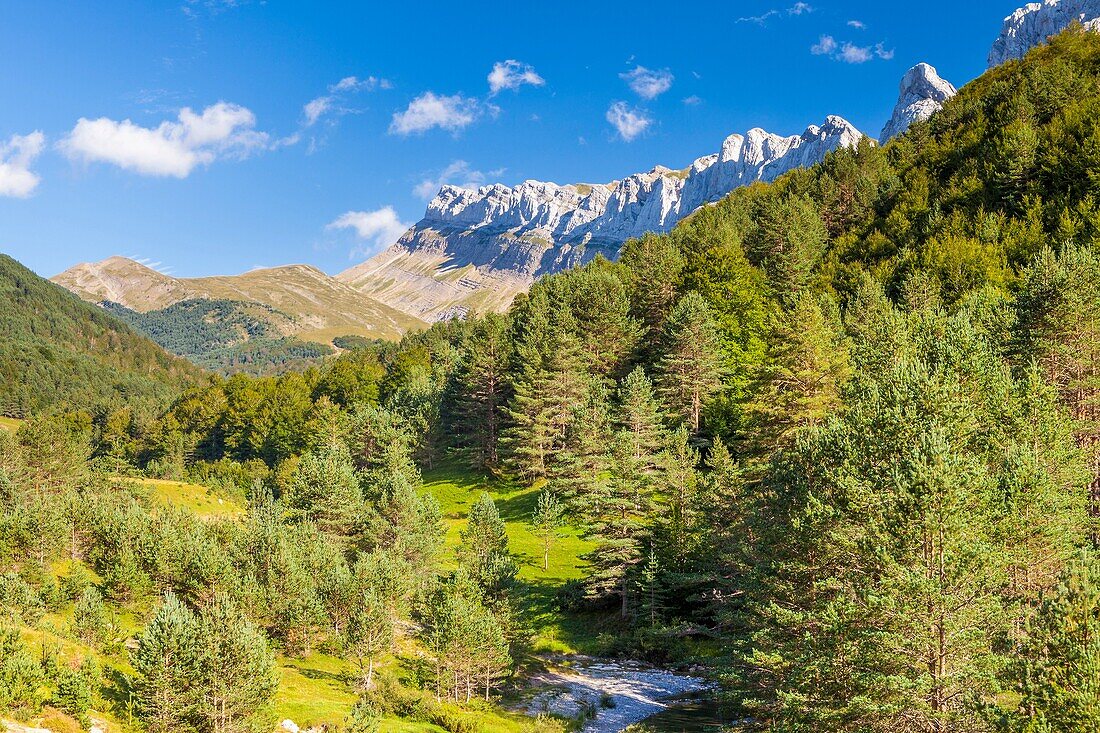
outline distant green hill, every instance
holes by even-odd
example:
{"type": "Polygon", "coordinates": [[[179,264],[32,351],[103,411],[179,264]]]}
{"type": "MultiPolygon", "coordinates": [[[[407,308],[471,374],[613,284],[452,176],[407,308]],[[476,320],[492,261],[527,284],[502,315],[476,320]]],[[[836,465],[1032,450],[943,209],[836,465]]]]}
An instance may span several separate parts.
{"type": "Polygon", "coordinates": [[[136,406],[165,404],[185,385],[198,380],[202,370],[168,353],[109,314],[31,272],[10,257],[0,254],[0,415],[20,417],[64,405],[86,408],[123,403],[136,406]]]}
{"type": "Polygon", "coordinates": [[[227,374],[242,372],[257,374],[279,373],[320,363],[324,357],[335,353],[330,345],[303,340],[286,334],[293,331],[295,323],[291,316],[266,304],[222,299],[195,298],[178,302],[162,309],[140,312],[110,301],[101,304],[104,308],[169,351],[205,368],[227,374]]]}

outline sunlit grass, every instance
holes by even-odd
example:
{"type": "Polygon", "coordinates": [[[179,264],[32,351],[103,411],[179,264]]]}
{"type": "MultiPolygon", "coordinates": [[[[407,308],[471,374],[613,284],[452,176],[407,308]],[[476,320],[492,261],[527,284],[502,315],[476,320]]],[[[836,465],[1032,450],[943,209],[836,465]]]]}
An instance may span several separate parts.
{"type": "Polygon", "coordinates": [[[186,509],[203,519],[230,518],[241,516],[244,512],[243,507],[233,499],[222,496],[201,485],[183,482],[145,478],[121,479],[137,484],[147,490],[154,501],[164,505],[169,505],[186,509]]]}
{"type": "Polygon", "coordinates": [[[21,421],[17,419],[8,417],[0,417],[0,429],[6,430],[10,432],[13,432],[17,431],[21,423],[21,421]]]}
{"type": "Polygon", "coordinates": [[[447,464],[425,473],[425,486],[439,502],[446,524],[446,545],[444,564],[451,568],[457,563],[455,551],[460,543],[460,533],[465,526],[468,512],[483,490],[489,493],[506,523],[510,549],[519,563],[520,592],[526,617],[536,634],[535,650],[561,653],[594,652],[600,625],[599,620],[587,614],[577,615],[564,614],[557,609],[556,594],[566,582],[583,577],[586,564],[582,557],[593,545],[582,537],[577,527],[565,526],[551,545],[547,567],[543,570],[543,546],[541,538],[534,533],[531,520],[540,490],[539,486],[524,486],[509,482],[487,480],[455,464],[447,464]]]}

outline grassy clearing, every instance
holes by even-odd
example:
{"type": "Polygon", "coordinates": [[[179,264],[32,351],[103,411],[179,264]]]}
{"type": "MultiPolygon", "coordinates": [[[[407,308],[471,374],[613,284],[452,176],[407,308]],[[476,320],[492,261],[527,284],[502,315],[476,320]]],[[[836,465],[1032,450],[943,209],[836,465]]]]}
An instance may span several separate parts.
{"type": "Polygon", "coordinates": [[[4,417],[0,417],[0,429],[15,433],[17,431],[22,421],[14,418],[4,417]]]}
{"type": "Polygon", "coordinates": [[[314,654],[304,659],[280,658],[279,662],[281,678],[274,702],[274,708],[279,720],[290,719],[304,729],[321,725],[334,726],[343,723],[357,697],[348,683],[346,663],[339,659],[320,654],[314,654]]]}
{"type": "Polygon", "coordinates": [[[469,510],[482,491],[487,491],[493,499],[507,525],[510,547],[520,564],[519,578],[525,614],[536,633],[535,651],[562,653],[595,653],[599,633],[607,622],[605,617],[593,614],[563,614],[556,606],[557,592],[567,582],[582,577],[587,563],[580,558],[592,548],[592,544],[583,538],[576,527],[566,527],[552,544],[547,569],[543,570],[543,548],[541,539],[532,532],[531,519],[540,490],[538,486],[520,486],[506,481],[491,481],[475,475],[457,464],[448,463],[425,473],[425,488],[433,494],[441,506],[447,526],[445,564],[453,566],[456,562],[454,550],[458,547],[469,510]]]}
{"type": "Polygon", "coordinates": [[[141,478],[127,479],[122,480],[135,483],[148,491],[152,499],[158,503],[187,509],[202,519],[235,518],[244,514],[244,508],[234,500],[219,495],[202,485],[158,479],[141,478]]]}

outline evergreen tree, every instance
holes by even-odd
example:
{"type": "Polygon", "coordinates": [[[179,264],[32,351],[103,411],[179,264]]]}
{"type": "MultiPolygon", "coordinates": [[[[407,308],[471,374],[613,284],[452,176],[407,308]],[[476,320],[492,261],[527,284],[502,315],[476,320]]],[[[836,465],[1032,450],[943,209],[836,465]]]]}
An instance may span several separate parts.
{"type": "Polygon", "coordinates": [[[511,666],[511,659],[506,638],[499,622],[483,603],[477,584],[461,569],[436,586],[428,596],[421,612],[423,640],[432,657],[435,668],[434,680],[437,700],[445,696],[457,701],[470,701],[482,685],[486,700],[490,695],[493,682],[511,666]]]}
{"type": "Polygon", "coordinates": [[[108,614],[101,595],[94,586],[86,589],[81,596],[75,603],[71,622],[73,631],[80,639],[91,645],[97,645],[106,640],[110,628],[108,614]]]}
{"type": "Polygon", "coordinates": [[[653,338],[662,330],[664,323],[678,296],[678,286],[684,266],[683,254],[671,238],[647,233],[640,238],[627,241],[621,249],[619,262],[625,267],[633,315],[639,320],[645,330],[643,343],[647,344],[646,353],[652,353],[653,338]]]}
{"type": "Polygon", "coordinates": [[[17,629],[0,623],[0,712],[27,715],[37,712],[42,702],[40,688],[43,682],[43,673],[40,665],[21,640],[17,629]]]}
{"type": "Polygon", "coordinates": [[[987,709],[998,730],[1016,733],[1065,733],[1100,730],[1100,563],[1086,555],[1067,569],[1060,585],[1047,595],[1028,626],[1027,635],[1010,668],[1010,681],[1020,700],[1017,709],[1007,714],[995,707],[987,709]]]}
{"type": "Polygon", "coordinates": [[[195,710],[201,729],[213,733],[233,733],[252,730],[267,723],[266,708],[279,682],[274,657],[262,632],[240,612],[228,597],[220,594],[202,611],[199,622],[198,665],[199,673],[199,694],[195,710]]]}
{"type": "Polygon", "coordinates": [[[362,495],[351,457],[343,446],[333,445],[318,453],[305,454],[299,464],[287,498],[287,504],[305,519],[312,522],[323,532],[344,542],[350,542],[353,536],[359,531],[362,520],[362,495]]]}
{"type": "Polygon", "coordinates": [[[534,532],[541,542],[543,550],[543,570],[547,572],[549,563],[549,556],[554,540],[560,537],[560,529],[563,524],[564,507],[549,488],[544,488],[539,494],[531,522],[534,532]]]}
{"type": "Polygon", "coordinates": [[[808,283],[814,269],[821,260],[828,238],[828,233],[813,202],[802,196],[770,191],[757,202],[753,218],[753,226],[746,235],[745,248],[750,260],[766,272],[774,293],[782,300],[793,300],[808,283]]]}
{"type": "Polygon", "coordinates": [[[525,476],[533,479],[547,476],[553,468],[554,457],[565,441],[576,406],[583,400],[587,387],[576,323],[567,304],[552,300],[544,289],[535,289],[527,302],[515,354],[516,372],[513,378],[514,394],[507,411],[512,421],[505,438],[511,447],[514,466],[525,476]]]}
{"type": "Polygon", "coordinates": [[[375,482],[364,486],[369,506],[366,537],[372,550],[383,549],[405,560],[412,568],[433,568],[443,539],[442,518],[438,504],[431,495],[418,489],[419,483],[413,484],[405,473],[394,473],[387,476],[376,473],[375,482]]]}
{"type": "Polygon", "coordinates": [[[461,543],[459,554],[470,575],[488,598],[499,599],[514,581],[518,568],[508,549],[508,540],[505,523],[499,514],[497,507],[488,493],[482,492],[470,511],[466,526],[460,533],[461,543]]]}
{"type": "Polygon", "coordinates": [[[572,506],[583,509],[596,491],[595,486],[607,469],[607,455],[613,429],[612,418],[607,389],[602,384],[592,383],[587,398],[576,406],[562,447],[558,452],[554,466],[555,470],[549,478],[549,486],[572,506]]]}
{"type": "Polygon", "coordinates": [[[372,689],[375,665],[378,657],[389,650],[393,643],[393,622],[390,615],[390,609],[380,593],[373,588],[367,588],[361,594],[349,619],[346,635],[347,644],[356,660],[360,671],[360,684],[365,689],[372,689]]]}
{"type": "Polygon", "coordinates": [[[807,294],[800,297],[790,311],[784,312],[777,317],[769,347],[769,358],[760,378],[760,385],[749,408],[759,451],[766,452],[790,445],[798,431],[822,422],[841,408],[841,390],[851,371],[846,346],[837,323],[817,297],[807,294]]]}
{"type": "Polygon", "coordinates": [[[525,305],[517,334],[512,373],[513,395],[506,409],[511,425],[505,432],[504,439],[509,448],[510,462],[519,473],[531,479],[546,476],[554,439],[554,406],[548,398],[551,383],[555,376],[546,352],[551,336],[548,299],[543,291],[535,290],[525,305]]]}
{"type": "Polygon", "coordinates": [[[654,395],[652,384],[641,367],[636,367],[624,380],[618,392],[618,405],[616,415],[616,423],[630,457],[645,475],[652,475],[656,470],[658,454],[663,446],[665,437],[661,408],[654,395]]]}
{"type": "Polygon", "coordinates": [[[631,314],[631,304],[621,269],[615,269],[599,257],[595,262],[569,273],[571,310],[576,321],[581,352],[587,371],[610,383],[623,377],[628,363],[637,347],[642,327],[631,314]]]}
{"type": "Polygon", "coordinates": [[[632,571],[642,562],[645,542],[650,532],[649,518],[653,504],[653,485],[651,474],[657,458],[653,454],[636,452],[637,442],[626,430],[617,432],[612,449],[609,474],[598,484],[598,493],[592,497],[585,535],[597,544],[584,558],[592,565],[586,583],[588,596],[598,599],[619,598],[620,616],[629,617],[633,582],[632,571]]]}
{"type": "Polygon", "coordinates": [[[200,631],[198,621],[192,612],[172,594],[168,592],[156,614],[145,628],[138,640],[138,646],[130,658],[137,676],[134,686],[138,713],[151,733],[168,733],[191,730],[193,726],[193,712],[197,695],[200,631]]]}
{"type": "Polygon", "coordinates": [[[722,390],[723,350],[717,327],[709,306],[701,295],[689,293],[679,300],[669,316],[661,335],[661,356],[657,370],[657,384],[660,395],[670,410],[685,421],[694,436],[700,433],[703,409],[707,402],[722,390]]]}
{"type": "MultiPolygon", "coordinates": [[[[1021,425],[1013,381],[992,346],[964,315],[952,319],[929,312],[911,314],[911,352],[886,372],[862,372],[845,414],[818,428],[774,459],[751,530],[757,538],[752,575],[745,583],[756,628],[743,659],[750,673],[743,696],[760,726],[857,731],[869,729],[965,730],[978,724],[966,698],[993,694],[999,640],[1012,633],[1014,600],[1003,591],[1019,557],[1001,516],[1005,493],[1016,494],[1021,473],[1004,461],[1006,442],[1031,442],[1055,465],[1073,458],[1057,446],[1057,431],[1044,437],[1021,425]]],[[[1034,528],[1045,535],[1043,554],[1065,544],[1056,522],[1032,515],[1034,528]]],[[[1032,482],[1025,491],[1065,492],[1070,486],[1032,482]]],[[[1058,465],[1055,474],[1073,475],[1058,465]]]]}
{"type": "Polygon", "coordinates": [[[87,728],[90,722],[88,714],[100,682],[101,671],[93,656],[89,656],[84,659],[79,667],[75,669],[66,664],[61,664],[57,677],[51,704],[70,715],[87,728]]]}
{"type": "Polygon", "coordinates": [[[508,337],[509,322],[505,316],[490,314],[475,322],[467,347],[468,358],[458,377],[460,392],[458,411],[461,418],[461,426],[456,426],[457,436],[472,449],[472,463],[479,468],[492,468],[499,464],[499,446],[506,416],[505,409],[510,392],[508,369],[511,358],[512,344],[508,337]]]}
{"type": "Polygon", "coordinates": [[[1089,487],[1090,511],[1094,521],[1089,535],[1094,547],[1100,546],[1100,259],[1092,250],[1069,248],[1059,256],[1046,248],[1037,256],[1023,275],[1017,302],[1017,350],[1022,361],[1034,360],[1040,365],[1048,381],[1056,387],[1061,400],[1077,423],[1076,435],[1077,443],[1091,460],[1094,478],[1089,487]]]}

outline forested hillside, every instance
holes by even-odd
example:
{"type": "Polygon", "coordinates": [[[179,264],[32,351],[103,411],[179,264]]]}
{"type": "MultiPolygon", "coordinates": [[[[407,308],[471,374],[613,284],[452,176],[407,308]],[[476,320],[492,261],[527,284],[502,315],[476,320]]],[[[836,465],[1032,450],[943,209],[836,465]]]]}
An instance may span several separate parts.
{"type": "Polygon", "coordinates": [[[182,386],[196,381],[201,372],[184,361],[165,353],[161,348],[94,306],[84,303],[63,289],[44,280],[5,255],[0,256],[0,415],[19,417],[61,406],[79,406],[85,409],[135,407],[163,407],[182,386]]]}
{"type": "MultiPolygon", "coordinates": [[[[364,343],[317,368],[271,377],[214,378],[188,388],[153,422],[132,421],[124,410],[29,421],[12,437],[0,432],[0,554],[11,589],[0,600],[19,626],[78,640],[81,679],[99,682],[104,705],[129,693],[138,723],[150,731],[270,729],[289,660],[335,659],[355,695],[338,723],[350,730],[567,730],[586,719],[510,717],[496,702],[522,705],[527,675],[559,649],[701,665],[720,686],[725,719],[734,730],[870,733],[875,731],[1064,733],[1100,730],[1100,562],[1100,259],[1097,200],[1100,190],[1100,36],[1075,28],[965,87],[939,114],[887,145],[837,151],[819,166],[738,191],[663,235],[628,241],[618,262],[601,261],[541,280],[506,313],[440,323],[397,344],[364,343]],[[247,511],[211,522],[160,506],[111,474],[190,480],[213,488],[247,511]],[[456,472],[491,491],[458,497],[421,479],[456,472]],[[569,547],[569,573],[538,575],[569,547]],[[47,460],[36,445],[68,446],[47,460]]],[[[55,662],[34,663],[30,646],[0,634],[20,663],[0,679],[0,706],[27,715],[48,703],[79,717],[90,704],[67,696],[55,662]]]]}
{"type": "Polygon", "coordinates": [[[140,312],[110,301],[102,304],[107,311],[147,336],[170,352],[184,357],[202,367],[224,374],[243,372],[258,375],[283,372],[319,364],[325,356],[334,354],[332,346],[285,336],[295,330],[294,318],[265,304],[228,300],[215,300],[199,298],[179,302],[162,309],[140,312]]]}

